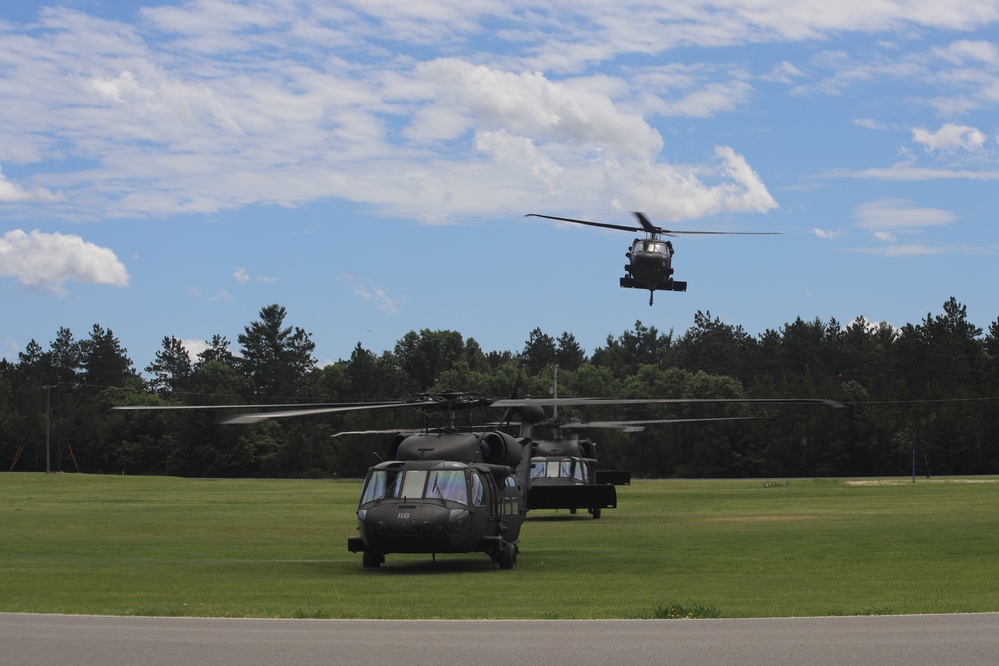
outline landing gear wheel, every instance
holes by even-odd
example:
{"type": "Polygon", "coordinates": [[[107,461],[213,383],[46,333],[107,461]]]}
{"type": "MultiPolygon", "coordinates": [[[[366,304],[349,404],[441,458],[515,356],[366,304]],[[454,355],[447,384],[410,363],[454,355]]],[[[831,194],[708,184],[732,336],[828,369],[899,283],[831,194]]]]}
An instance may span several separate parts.
{"type": "Polygon", "coordinates": [[[384,556],[380,554],[364,551],[362,559],[364,568],[378,568],[384,561],[384,556]]]}
{"type": "Polygon", "coordinates": [[[591,510],[592,518],[595,519],[600,519],[601,517],[602,510],[599,508],[595,508],[591,510]]]}
{"type": "Polygon", "coordinates": [[[505,543],[500,552],[499,559],[500,569],[516,569],[517,565],[517,546],[512,543],[505,543]]]}

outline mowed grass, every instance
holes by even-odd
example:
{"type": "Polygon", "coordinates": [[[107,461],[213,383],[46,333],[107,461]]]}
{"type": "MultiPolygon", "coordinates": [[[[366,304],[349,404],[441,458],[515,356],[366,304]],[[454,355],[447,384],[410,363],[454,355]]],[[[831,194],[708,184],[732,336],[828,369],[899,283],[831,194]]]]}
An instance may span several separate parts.
{"type": "Polygon", "coordinates": [[[500,570],[484,555],[390,555],[382,569],[363,569],[360,556],[346,551],[346,537],[356,533],[354,512],[361,485],[357,480],[198,480],[174,478],[4,473],[0,479],[0,611],[122,615],[347,618],[545,618],[756,617],[999,611],[999,479],[789,480],[686,480],[640,481],[619,489],[619,507],[598,520],[549,511],[532,513],[523,530],[518,570],[500,570]]]}

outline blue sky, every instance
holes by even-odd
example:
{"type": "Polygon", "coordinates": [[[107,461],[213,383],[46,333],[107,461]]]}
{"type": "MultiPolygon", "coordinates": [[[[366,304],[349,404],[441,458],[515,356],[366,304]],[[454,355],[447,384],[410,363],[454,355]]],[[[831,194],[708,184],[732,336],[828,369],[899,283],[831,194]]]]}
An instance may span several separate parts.
{"type": "Polygon", "coordinates": [[[996,262],[999,152],[999,0],[942,3],[937,0],[566,2],[411,0],[192,2],[71,0],[58,4],[4,3],[0,17],[0,354],[14,361],[32,338],[47,348],[61,326],[86,339],[94,323],[113,330],[140,371],[153,360],[164,336],[180,337],[195,354],[215,333],[234,340],[271,303],[287,307],[287,323],[311,332],[320,363],[348,357],[357,342],[380,354],[411,330],[456,329],[488,350],[520,351],[536,326],[554,337],[570,331],[588,352],[641,322],[682,335],[699,309],[755,335],[801,318],[917,324],[952,296],[967,306],[970,321],[986,329],[999,315],[996,262]],[[533,212],[630,225],[637,210],[665,228],[688,230],[779,231],[783,236],[682,236],[674,239],[676,279],[688,281],[687,293],[658,292],[651,308],[647,292],[618,287],[631,234],[523,217],[533,212]]]}

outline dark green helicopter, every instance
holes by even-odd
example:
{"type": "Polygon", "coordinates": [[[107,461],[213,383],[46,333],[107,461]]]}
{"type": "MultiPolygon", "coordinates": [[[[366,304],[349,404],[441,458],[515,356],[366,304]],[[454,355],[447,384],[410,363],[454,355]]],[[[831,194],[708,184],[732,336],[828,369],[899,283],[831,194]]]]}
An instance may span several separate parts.
{"type": "MultiPolygon", "coordinates": [[[[357,510],[358,535],[347,538],[348,551],[362,553],[363,567],[379,567],[391,553],[459,554],[483,552],[504,570],[517,567],[521,526],[526,515],[531,488],[530,459],[534,450],[530,438],[517,438],[499,430],[483,430],[472,427],[470,417],[463,427],[456,423],[455,413],[480,408],[495,408],[536,410],[545,406],[739,402],[839,404],[819,399],[618,399],[597,398],[493,399],[458,391],[448,390],[421,394],[409,400],[371,403],[344,403],[323,405],[279,406],[287,409],[245,413],[221,419],[222,424],[251,424],[262,420],[381,409],[419,409],[442,416],[436,425],[423,427],[420,431],[396,432],[389,442],[389,459],[372,467],[367,472],[357,510]]],[[[240,406],[119,406],[115,410],[229,408],[240,406]]],[[[256,405],[257,409],[273,409],[277,405],[256,405]]]]}
{"type": "Polygon", "coordinates": [[[631,484],[631,470],[608,470],[598,468],[597,444],[589,438],[581,439],[578,431],[588,429],[608,429],[626,432],[639,432],[651,425],[675,423],[757,419],[762,417],[723,417],[593,421],[559,418],[555,406],[553,418],[548,418],[540,407],[530,404],[521,409],[521,440],[530,440],[533,451],[530,463],[530,492],[527,498],[527,510],[568,510],[571,516],[584,509],[595,519],[601,518],[602,510],[617,507],[617,486],[631,484]],[[551,432],[552,439],[535,439],[534,427],[545,428],[551,432]]]}
{"type": "Polygon", "coordinates": [[[421,394],[409,400],[361,405],[336,406],[245,414],[224,420],[229,423],[247,423],[262,419],[371,409],[416,408],[440,416],[437,423],[412,432],[386,431],[357,431],[338,433],[334,436],[394,432],[388,447],[388,459],[368,469],[357,511],[359,535],[347,537],[348,551],[362,554],[363,567],[379,567],[390,553],[427,553],[431,554],[484,552],[503,569],[516,569],[521,525],[525,516],[530,448],[514,437],[502,431],[475,431],[470,420],[464,425],[457,424],[456,413],[493,405],[496,401],[473,394],[450,390],[442,392],[421,394]]]}
{"type": "Polygon", "coordinates": [[[670,240],[662,240],[661,236],[674,236],[682,234],[725,235],[784,235],[779,232],[735,232],[713,231],[689,231],[669,230],[652,224],[643,213],[634,212],[641,226],[637,227],[596,222],[533,213],[526,215],[536,217],[617,230],[646,232],[646,238],[636,238],[625,256],[630,260],[625,266],[625,274],[619,281],[621,287],[626,288],[648,289],[650,293],[649,305],[653,304],[654,291],[658,290],[685,292],[688,284],[684,281],[677,281],[673,279],[674,270],[671,265],[674,249],[670,240]]]}

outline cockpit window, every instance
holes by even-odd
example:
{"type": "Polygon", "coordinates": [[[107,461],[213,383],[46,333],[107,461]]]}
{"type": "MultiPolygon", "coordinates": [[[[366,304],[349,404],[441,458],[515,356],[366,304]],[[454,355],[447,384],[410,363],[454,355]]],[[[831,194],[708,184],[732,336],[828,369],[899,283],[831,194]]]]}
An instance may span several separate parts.
{"type": "Polygon", "coordinates": [[[413,499],[422,497],[427,475],[427,470],[411,470],[405,472],[404,482],[403,483],[401,497],[406,498],[413,499]]]}
{"type": "MultiPolygon", "coordinates": [[[[544,461],[531,462],[530,476],[532,479],[537,478],[545,478],[549,476],[548,471],[548,463],[544,461]]],[[[557,466],[555,469],[555,475],[557,478],[557,466]]]]}
{"type": "Polygon", "coordinates": [[[472,506],[482,506],[485,504],[484,493],[484,486],[481,477],[474,472],[471,477],[472,483],[472,506]]]}
{"type": "Polygon", "coordinates": [[[561,478],[587,481],[587,471],[585,467],[581,462],[574,460],[563,460],[561,461],[536,461],[531,463],[531,478],[561,478]]]}
{"type": "Polygon", "coordinates": [[[400,497],[404,472],[395,470],[390,471],[384,470],[376,470],[369,473],[362,495],[361,504],[364,504],[382,499],[400,497]]]}
{"type": "Polygon", "coordinates": [[[409,499],[442,499],[468,504],[468,499],[465,475],[462,470],[375,470],[370,472],[365,484],[360,504],[364,504],[384,499],[404,498],[409,499]]]}
{"type": "Polygon", "coordinates": [[[431,470],[427,482],[425,497],[429,499],[444,499],[468,505],[467,488],[464,472],[460,470],[431,470]]]}

